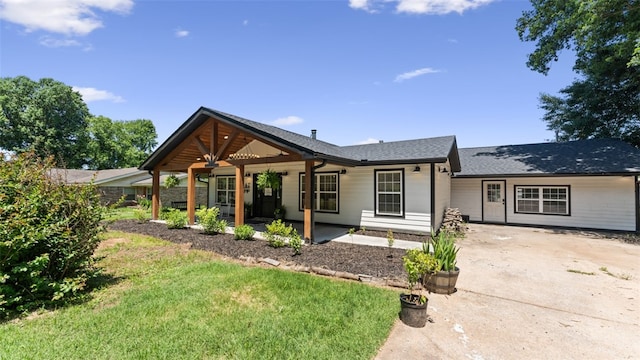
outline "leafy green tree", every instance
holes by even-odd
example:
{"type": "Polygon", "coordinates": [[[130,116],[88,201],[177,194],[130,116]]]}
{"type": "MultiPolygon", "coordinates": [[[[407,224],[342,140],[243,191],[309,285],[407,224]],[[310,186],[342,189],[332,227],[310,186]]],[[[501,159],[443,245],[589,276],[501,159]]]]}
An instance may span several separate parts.
{"type": "Polygon", "coordinates": [[[622,139],[640,147],[640,0],[531,0],[533,10],[525,11],[517,21],[516,29],[522,41],[536,41],[536,49],[529,55],[527,66],[533,70],[546,75],[550,70],[550,64],[558,59],[560,52],[567,50],[575,51],[576,58],[574,69],[580,76],[570,85],[560,90],[560,97],[542,93],[540,100],[545,113],[543,118],[549,129],[556,132],[558,140],[568,140],[598,137],[612,137],[622,139]]]}
{"type": "Polygon", "coordinates": [[[87,166],[92,169],[106,169],[132,167],[139,166],[148,156],[156,145],[157,134],[154,125],[150,120],[142,119],[130,121],[115,121],[103,116],[98,116],[89,118],[89,125],[88,129],[89,135],[87,166]]]}
{"type": "Polygon", "coordinates": [[[29,151],[33,151],[42,158],[52,155],[58,165],[77,169],[83,165],[86,146],[87,146],[86,123],[89,112],[79,93],[73,91],[71,87],[50,78],[44,78],[36,82],[24,76],[20,76],[13,78],[0,78],[0,148],[20,153],[29,151]]]}

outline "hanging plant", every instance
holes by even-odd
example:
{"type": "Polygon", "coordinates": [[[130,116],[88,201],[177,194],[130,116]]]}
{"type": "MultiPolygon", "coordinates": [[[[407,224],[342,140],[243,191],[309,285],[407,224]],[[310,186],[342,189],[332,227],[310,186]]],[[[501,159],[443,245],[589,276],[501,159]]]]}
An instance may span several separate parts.
{"type": "Polygon", "coordinates": [[[176,186],[180,183],[180,180],[173,174],[171,174],[165,179],[164,184],[165,188],[172,188],[176,186]]]}
{"type": "Polygon", "coordinates": [[[268,169],[258,174],[256,182],[257,186],[260,190],[267,188],[280,189],[280,179],[277,173],[270,169],[268,169]]]}

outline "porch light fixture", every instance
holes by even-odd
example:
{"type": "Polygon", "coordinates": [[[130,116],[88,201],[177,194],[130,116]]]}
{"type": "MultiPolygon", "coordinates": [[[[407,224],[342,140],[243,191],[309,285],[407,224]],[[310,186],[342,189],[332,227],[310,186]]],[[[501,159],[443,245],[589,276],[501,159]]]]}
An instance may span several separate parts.
{"type": "Polygon", "coordinates": [[[245,183],[244,186],[244,192],[247,193],[250,191],[250,185],[249,183],[245,183]]]}
{"type": "Polygon", "coordinates": [[[343,168],[340,172],[340,174],[344,175],[345,174],[347,173],[347,170],[343,168]]]}
{"type": "Polygon", "coordinates": [[[288,172],[287,171],[283,171],[282,173],[281,171],[281,176],[287,176],[288,174],[288,172]]]}
{"type": "Polygon", "coordinates": [[[443,173],[448,172],[447,168],[444,166],[440,166],[439,169],[440,172],[443,173]]]}
{"type": "Polygon", "coordinates": [[[413,170],[414,174],[416,172],[420,172],[421,169],[420,168],[418,165],[416,165],[413,170]]]}
{"type": "Polygon", "coordinates": [[[246,177],[250,177],[251,175],[251,173],[249,172],[247,172],[243,175],[246,177]]]}

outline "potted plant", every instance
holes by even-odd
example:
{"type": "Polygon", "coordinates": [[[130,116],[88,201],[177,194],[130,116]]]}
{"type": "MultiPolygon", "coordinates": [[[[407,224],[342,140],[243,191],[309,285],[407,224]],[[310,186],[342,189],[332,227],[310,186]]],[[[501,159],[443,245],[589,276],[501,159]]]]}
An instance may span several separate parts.
{"type": "Polygon", "coordinates": [[[245,202],[244,205],[244,210],[245,218],[251,218],[252,216],[252,207],[253,209],[252,203],[248,202],[245,202]]]}
{"type": "Polygon", "coordinates": [[[455,287],[459,273],[459,269],[456,265],[457,261],[457,254],[459,249],[455,244],[455,237],[450,233],[442,230],[437,237],[432,235],[429,243],[423,244],[423,252],[429,252],[430,249],[437,263],[435,269],[425,274],[423,278],[423,286],[430,292],[449,295],[457,291],[455,287]]]}
{"type": "Polygon", "coordinates": [[[419,291],[415,295],[413,291],[416,284],[424,274],[431,271],[437,264],[433,255],[424,252],[419,249],[411,249],[406,252],[402,259],[404,267],[407,273],[407,277],[409,293],[404,293],[400,294],[400,301],[401,305],[400,318],[406,325],[413,327],[424,327],[427,320],[427,312],[428,298],[419,291]]]}
{"type": "Polygon", "coordinates": [[[256,184],[259,189],[262,190],[266,188],[279,189],[280,187],[280,178],[276,172],[270,169],[264,171],[259,173],[256,180],[256,184]]]}
{"type": "Polygon", "coordinates": [[[279,220],[284,220],[286,213],[286,209],[284,205],[279,205],[281,206],[276,207],[274,211],[274,219],[276,220],[281,219],[279,220]]]}

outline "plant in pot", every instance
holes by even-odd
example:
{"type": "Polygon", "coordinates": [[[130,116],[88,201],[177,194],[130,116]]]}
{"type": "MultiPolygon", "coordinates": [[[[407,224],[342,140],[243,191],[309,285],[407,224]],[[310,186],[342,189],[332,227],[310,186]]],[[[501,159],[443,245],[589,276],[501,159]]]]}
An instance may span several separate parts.
{"type": "Polygon", "coordinates": [[[274,219],[276,220],[281,219],[279,220],[284,220],[286,213],[286,209],[284,205],[279,205],[281,206],[276,207],[274,211],[274,219]]]}
{"type": "Polygon", "coordinates": [[[400,318],[406,325],[413,327],[424,327],[427,320],[427,310],[428,300],[426,296],[419,290],[417,294],[414,293],[415,286],[423,275],[433,270],[437,265],[435,258],[430,253],[426,253],[418,249],[411,249],[406,252],[402,259],[405,270],[407,275],[409,294],[404,293],[400,294],[400,301],[401,305],[400,318]]]}
{"type": "Polygon", "coordinates": [[[278,174],[274,171],[270,169],[264,171],[259,173],[256,180],[256,184],[259,189],[262,190],[266,188],[279,189],[280,187],[280,178],[278,174]]]}
{"type": "Polygon", "coordinates": [[[449,295],[457,291],[455,287],[459,273],[459,269],[456,265],[457,261],[457,254],[459,249],[455,244],[455,238],[453,234],[442,230],[437,236],[432,235],[429,243],[424,243],[422,252],[428,252],[431,250],[437,264],[433,271],[426,273],[423,278],[423,286],[430,292],[449,295]]]}

